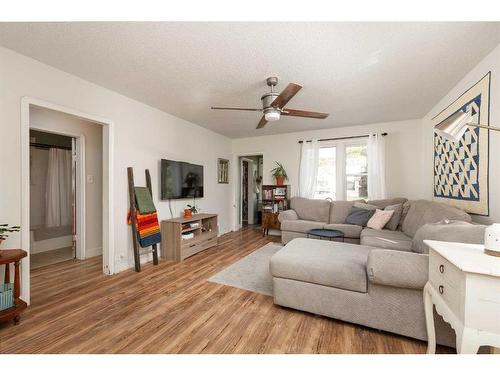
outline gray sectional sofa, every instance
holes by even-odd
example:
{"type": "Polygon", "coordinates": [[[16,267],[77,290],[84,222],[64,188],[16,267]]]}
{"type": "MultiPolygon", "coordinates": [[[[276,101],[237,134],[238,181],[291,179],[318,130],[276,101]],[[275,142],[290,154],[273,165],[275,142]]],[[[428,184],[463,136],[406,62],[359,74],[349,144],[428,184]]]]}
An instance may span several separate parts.
{"type": "Polygon", "coordinates": [[[345,235],[345,242],[399,250],[411,250],[413,237],[421,226],[427,223],[434,223],[444,219],[471,222],[471,216],[459,209],[445,204],[423,200],[409,201],[405,198],[397,198],[367,201],[371,205],[383,209],[388,206],[398,204],[403,204],[403,214],[397,230],[382,229],[376,230],[344,223],[356,201],[333,201],[309,199],[298,197],[293,197],[290,202],[291,209],[280,213],[278,217],[281,224],[282,243],[285,244],[295,238],[305,238],[308,230],[319,228],[334,229],[341,230],[345,235]]]}
{"type": "MultiPolygon", "coordinates": [[[[403,203],[404,211],[397,230],[377,230],[349,225],[344,222],[354,202],[332,202],[292,197],[291,204],[292,210],[283,212],[280,217],[284,247],[271,258],[270,269],[273,278],[274,302],[279,305],[297,309],[423,340],[427,340],[422,290],[428,279],[428,250],[422,240],[429,239],[482,244],[485,226],[471,224],[471,217],[460,209],[439,203],[422,200],[408,201],[403,198],[368,202],[381,208],[395,203],[403,203]],[[307,230],[315,228],[329,228],[343,230],[349,243],[327,241],[305,238],[307,230]]],[[[455,337],[452,329],[435,313],[436,330],[438,343],[449,346],[455,346],[455,337]]]]}

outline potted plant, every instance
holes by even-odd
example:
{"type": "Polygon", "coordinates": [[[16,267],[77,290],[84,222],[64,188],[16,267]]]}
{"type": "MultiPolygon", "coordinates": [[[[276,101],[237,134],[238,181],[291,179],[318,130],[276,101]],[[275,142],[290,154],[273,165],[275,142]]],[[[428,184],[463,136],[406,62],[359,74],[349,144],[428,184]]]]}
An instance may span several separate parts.
{"type": "Polygon", "coordinates": [[[276,181],[276,184],[280,186],[284,184],[285,180],[288,180],[288,177],[286,171],[281,163],[280,163],[276,161],[276,167],[271,170],[271,174],[275,177],[276,181]]]}
{"type": "MultiPolygon", "coordinates": [[[[20,228],[19,226],[9,226],[9,224],[0,224],[0,245],[4,240],[8,238],[9,234],[7,233],[18,232],[19,232],[20,228]]],[[[0,249],[0,258],[2,253],[2,252],[0,249]]]]}
{"type": "Polygon", "coordinates": [[[184,217],[186,218],[190,218],[194,215],[198,214],[199,211],[198,208],[195,203],[192,205],[186,205],[186,207],[184,210],[184,217]]]}

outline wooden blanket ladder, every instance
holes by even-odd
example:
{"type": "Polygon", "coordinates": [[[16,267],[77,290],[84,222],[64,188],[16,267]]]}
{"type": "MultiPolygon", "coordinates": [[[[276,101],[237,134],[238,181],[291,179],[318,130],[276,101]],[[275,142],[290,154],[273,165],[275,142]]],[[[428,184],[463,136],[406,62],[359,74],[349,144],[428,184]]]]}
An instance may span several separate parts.
{"type": "MultiPolygon", "coordinates": [[[[127,167],[128,177],[129,196],[130,204],[130,215],[132,235],[133,247],[134,252],[135,272],[141,272],[140,256],[146,254],[153,253],[153,265],[159,265],[158,256],[158,251],[157,244],[152,244],[151,249],[143,250],[140,249],[140,245],[138,240],[138,236],[136,218],[137,205],[134,186],[135,188],[134,182],[133,167],[127,167]]],[[[146,180],[146,184],[149,191],[152,196],[152,189],[150,172],[147,168],[145,171],[146,180]]]]}

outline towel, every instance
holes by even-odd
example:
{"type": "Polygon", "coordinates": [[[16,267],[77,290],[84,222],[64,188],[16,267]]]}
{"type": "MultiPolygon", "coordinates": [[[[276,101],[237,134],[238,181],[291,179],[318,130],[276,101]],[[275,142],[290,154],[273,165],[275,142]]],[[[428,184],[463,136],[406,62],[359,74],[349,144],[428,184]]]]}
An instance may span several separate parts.
{"type": "MultiPolygon", "coordinates": [[[[137,236],[140,246],[144,248],[160,242],[161,242],[161,238],[160,227],[158,220],[157,214],[156,212],[148,214],[141,214],[137,209],[136,211],[137,236]]],[[[129,211],[127,219],[129,225],[131,224],[130,211],[129,211]]]]}
{"type": "Polygon", "coordinates": [[[156,211],[151,195],[147,187],[134,187],[138,211],[142,214],[148,214],[155,213],[156,211]]]}

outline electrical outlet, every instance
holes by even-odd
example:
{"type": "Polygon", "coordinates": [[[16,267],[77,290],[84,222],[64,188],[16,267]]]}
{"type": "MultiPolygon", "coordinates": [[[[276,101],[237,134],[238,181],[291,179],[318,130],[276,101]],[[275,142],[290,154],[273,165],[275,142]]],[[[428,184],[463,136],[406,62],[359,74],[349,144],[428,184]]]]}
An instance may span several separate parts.
{"type": "Polygon", "coordinates": [[[92,175],[87,175],[87,183],[92,184],[94,183],[94,176],[92,175]]]}

